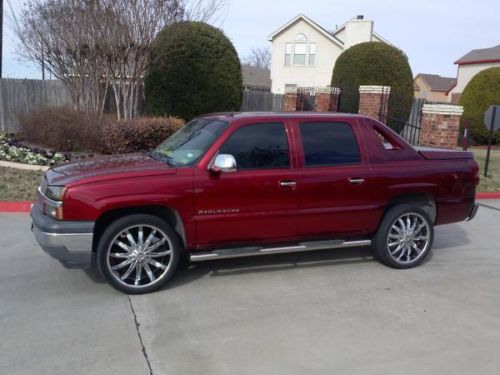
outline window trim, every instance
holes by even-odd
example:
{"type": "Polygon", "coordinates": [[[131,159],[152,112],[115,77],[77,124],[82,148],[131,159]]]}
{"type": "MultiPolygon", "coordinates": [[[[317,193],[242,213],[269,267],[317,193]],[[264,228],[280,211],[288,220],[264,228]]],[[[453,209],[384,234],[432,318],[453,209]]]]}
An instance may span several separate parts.
{"type": "MultiPolygon", "coordinates": [[[[365,163],[362,151],[362,143],[361,143],[355,126],[351,123],[345,119],[320,119],[316,120],[297,120],[295,125],[297,130],[298,137],[297,137],[300,147],[301,152],[300,159],[300,168],[312,169],[317,168],[340,168],[356,166],[361,166],[365,163]],[[331,124],[333,123],[341,123],[349,126],[351,130],[355,140],[358,149],[359,161],[354,163],[346,163],[334,165],[330,164],[314,165],[306,165],[306,154],[304,145],[304,141],[302,136],[301,125],[312,124],[331,124]]],[[[329,126],[335,126],[334,124],[329,126]]]]}
{"type": "Polygon", "coordinates": [[[293,41],[285,42],[284,67],[315,67],[317,59],[317,43],[309,40],[305,34],[300,33],[296,35],[293,41]],[[295,51],[296,45],[301,45],[299,44],[305,45],[305,54],[297,54],[300,55],[305,55],[304,64],[295,64],[295,51]],[[314,56],[314,64],[310,64],[311,56],[314,56]],[[314,47],[314,53],[311,53],[311,47],[314,47]],[[298,38],[301,34],[305,38],[298,38]],[[287,56],[289,59],[287,64],[287,56]]]}
{"type": "Polygon", "coordinates": [[[293,169],[292,144],[291,146],[287,124],[284,121],[281,120],[277,121],[268,121],[245,123],[240,125],[234,128],[225,138],[221,144],[218,148],[211,161],[209,165],[212,164],[215,159],[221,152],[222,147],[224,146],[237,131],[246,127],[254,125],[259,125],[263,126],[273,124],[277,124],[281,125],[285,139],[288,149],[288,166],[284,167],[277,167],[255,168],[250,168],[240,169],[237,164],[237,168],[236,171],[230,174],[234,174],[239,172],[256,171],[264,171],[285,170],[289,170],[293,169]]]}

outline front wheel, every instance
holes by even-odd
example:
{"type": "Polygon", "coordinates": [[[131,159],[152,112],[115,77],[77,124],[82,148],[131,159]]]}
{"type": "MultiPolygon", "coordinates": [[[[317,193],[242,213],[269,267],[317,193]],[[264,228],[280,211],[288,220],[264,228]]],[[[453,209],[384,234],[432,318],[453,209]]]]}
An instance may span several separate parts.
{"type": "Polygon", "coordinates": [[[427,213],[417,206],[406,204],[402,204],[389,209],[382,221],[376,234],[373,239],[373,245],[375,254],[380,261],[385,264],[394,268],[411,268],[419,265],[426,259],[430,252],[434,234],[432,222],[427,213]]]}
{"type": "Polygon", "coordinates": [[[97,263],[99,270],[111,286],[120,291],[129,294],[140,294],[152,292],[161,288],[174,274],[178,266],[181,250],[177,235],[166,222],[155,216],[142,214],[137,214],[121,218],[112,223],[104,232],[97,249],[97,263]]]}

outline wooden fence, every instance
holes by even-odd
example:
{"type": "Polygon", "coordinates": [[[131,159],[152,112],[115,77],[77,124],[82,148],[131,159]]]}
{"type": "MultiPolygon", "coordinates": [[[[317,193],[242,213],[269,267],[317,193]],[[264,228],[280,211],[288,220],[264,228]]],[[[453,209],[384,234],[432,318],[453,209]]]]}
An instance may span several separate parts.
{"type": "Polygon", "coordinates": [[[67,91],[62,82],[54,80],[46,80],[8,79],[0,79],[0,132],[7,132],[5,133],[15,132],[20,130],[18,115],[40,107],[69,105],[71,103],[67,91]]]}
{"type": "Polygon", "coordinates": [[[243,100],[242,102],[241,111],[247,112],[250,111],[273,111],[278,112],[283,110],[284,95],[278,94],[274,94],[270,92],[258,91],[243,91],[243,100]]]}

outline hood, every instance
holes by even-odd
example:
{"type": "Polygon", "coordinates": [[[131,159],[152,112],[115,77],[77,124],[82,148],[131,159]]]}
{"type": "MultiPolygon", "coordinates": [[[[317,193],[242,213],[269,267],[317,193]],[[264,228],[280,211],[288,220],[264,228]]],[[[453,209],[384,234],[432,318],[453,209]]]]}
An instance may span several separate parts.
{"type": "Polygon", "coordinates": [[[47,181],[49,185],[66,185],[70,183],[87,179],[107,179],[128,178],[132,174],[135,176],[142,175],[163,174],[167,173],[172,174],[176,172],[176,169],[170,167],[165,163],[154,159],[145,154],[122,154],[82,160],[78,162],[62,165],[49,170],[46,174],[47,181]]]}

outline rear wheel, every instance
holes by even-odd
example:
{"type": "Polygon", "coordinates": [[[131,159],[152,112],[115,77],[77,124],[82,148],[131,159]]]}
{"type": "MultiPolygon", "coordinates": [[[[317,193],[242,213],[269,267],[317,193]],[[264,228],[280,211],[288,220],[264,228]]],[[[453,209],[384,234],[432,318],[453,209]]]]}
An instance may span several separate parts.
{"type": "Polygon", "coordinates": [[[141,294],[155,291],[163,287],[176,271],[180,257],[181,249],[177,236],[167,223],[155,216],[139,214],[124,217],[113,222],[105,231],[99,243],[97,253],[97,264],[100,271],[111,286],[118,290],[128,294],[141,294]]]}
{"type": "Polygon", "coordinates": [[[394,268],[411,268],[419,265],[427,258],[430,252],[434,235],[432,222],[427,213],[417,206],[406,204],[402,204],[389,209],[383,219],[373,240],[373,245],[376,257],[383,263],[394,268]]]}

